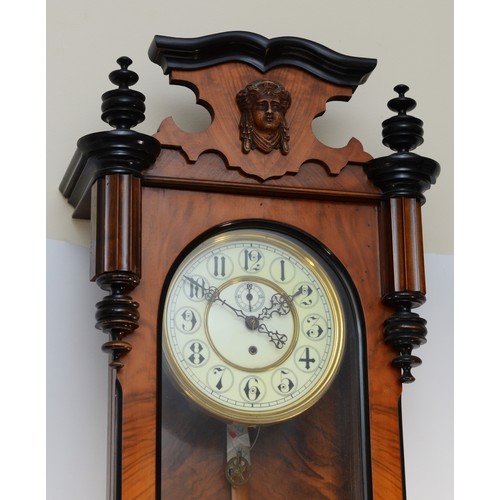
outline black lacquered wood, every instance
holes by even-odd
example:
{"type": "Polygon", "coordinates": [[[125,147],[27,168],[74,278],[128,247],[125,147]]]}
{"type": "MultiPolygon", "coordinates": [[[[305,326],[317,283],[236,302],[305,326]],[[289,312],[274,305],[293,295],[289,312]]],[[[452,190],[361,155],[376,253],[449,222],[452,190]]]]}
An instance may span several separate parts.
{"type": "Polygon", "coordinates": [[[96,304],[96,328],[110,335],[110,340],[102,345],[102,350],[110,355],[110,359],[109,366],[113,368],[121,368],[123,364],[120,358],[132,349],[131,345],[127,342],[123,340],[125,336],[131,333],[138,328],[139,312],[139,304],[126,294],[133,289],[139,283],[139,279],[131,273],[107,273],[98,277],[97,282],[100,287],[110,292],[104,299],[96,304]]]}
{"type": "Polygon", "coordinates": [[[59,186],[61,192],[71,205],[75,207],[74,218],[90,218],[90,189],[95,180],[108,174],[125,173],[140,176],[142,171],[153,165],[161,150],[160,144],[155,138],[129,129],[144,120],[145,98],[142,93],[127,88],[137,82],[139,76],[127,68],[132,62],[128,57],[121,57],[117,61],[121,68],[110,73],[110,80],[120,87],[102,94],[102,119],[117,129],[107,131],[92,133],[80,138],[77,143],[77,149],[59,186]]]}
{"type": "Polygon", "coordinates": [[[154,37],[149,50],[149,56],[152,61],[160,65],[166,74],[173,69],[198,69],[229,62],[241,62],[249,64],[263,72],[281,66],[291,66],[300,68],[332,83],[349,86],[354,90],[359,85],[365,82],[377,64],[376,59],[348,56],[334,51],[318,43],[297,37],[281,37],[269,39],[257,34],[243,31],[231,31],[194,38],[180,38],[158,35],[154,37]]]}
{"type": "Polygon", "coordinates": [[[109,78],[111,82],[120,88],[106,92],[102,96],[102,103],[101,108],[102,112],[101,119],[115,128],[120,129],[129,129],[144,121],[145,117],[144,113],[145,109],[145,96],[139,92],[128,88],[138,82],[138,75],[127,68],[133,61],[127,57],[121,57],[117,61],[121,68],[110,73],[109,78]]]}
{"type": "Polygon", "coordinates": [[[410,197],[425,202],[424,192],[434,184],[440,172],[440,165],[435,160],[410,152],[423,143],[423,123],[420,119],[407,115],[407,111],[414,109],[416,101],[404,95],[410,89],[405,85],[399,84],[394,89],[400,96],[389,101],[388,106],[391,110],[396,111],[397,115],[386,120],[382,124],[383,144],[397,152],[389,156],[375,158],[367,163],[364,168],[367,175],[373,183],[381,189],[386,197],[410,197]]]}
{"type": "Polygon", "coordinates": [[[427,322],[416,313],[412,312],[412,308],[419,306],[425,302],[425,296],[420,293],[397,292],[384,297],[384,302],[396,309],[396,313],[384,322],[384,340],[396,349],[400,354],[392,360],[393,365],[401,370],[400,382],[405,383],[410,383],[416,380],[411,371],[411,370],[421,364],[422,360],[413,354],[413,349],[417,348],[426,343],[427,328],[426,327],[427,322]]]}

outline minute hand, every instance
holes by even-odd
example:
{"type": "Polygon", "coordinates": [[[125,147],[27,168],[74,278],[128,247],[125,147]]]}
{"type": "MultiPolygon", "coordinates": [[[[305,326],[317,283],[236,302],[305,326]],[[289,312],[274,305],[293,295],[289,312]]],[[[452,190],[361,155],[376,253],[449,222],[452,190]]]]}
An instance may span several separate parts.
{"type": "Polygon", "coordinates": [[[242,311],[232,306],[218,296],[216,299],[216,300],[220,302],[224,305],[231,309],[236,315],[237,316],[241,318],[246,319],[248,318],[246,314],[242,311]]]}

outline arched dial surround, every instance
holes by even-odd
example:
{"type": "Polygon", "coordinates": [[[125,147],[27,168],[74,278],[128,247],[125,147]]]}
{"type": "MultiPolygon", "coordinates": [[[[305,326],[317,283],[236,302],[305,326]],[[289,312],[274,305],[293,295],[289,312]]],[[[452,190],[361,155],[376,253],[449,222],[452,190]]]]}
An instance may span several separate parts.
{"type": "Polygon", "coordinates": [[[289,232],[260,228],[226,230],[208,237],[188,253],[179,264],[169,283],[163,309],[163,349],[168,370],[180,389],[195,403],[219,419],[250,425],[270,424],[294,417],[312,406],[327,390],[339,366],[344,346],[344,315],[338,293],[328,276],[327,266],[315,251],[289,232]]]}

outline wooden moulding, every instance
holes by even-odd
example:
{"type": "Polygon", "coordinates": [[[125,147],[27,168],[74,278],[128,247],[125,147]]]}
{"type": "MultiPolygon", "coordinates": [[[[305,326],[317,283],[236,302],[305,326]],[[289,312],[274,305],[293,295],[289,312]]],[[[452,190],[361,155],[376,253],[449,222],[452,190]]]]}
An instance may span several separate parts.
{"type": "Polygon", "coordinates": [[[350,200],[355,199],[368,202],[379,201],[381,197],[380,189],[367,180],[358,165],[347,165],[342,171],[342,175],[329,175],[324,166],[317,163],[309,162],[302,165],[296,174],[287,174],[279,178],[269,179],[264,182],[242,173],[241,170],[228,168],[223,158],[214,153],[204,153],[196,163],[192,163],[177,149],[163,148],[157,161],[143,176],[142,186],[198,191],[235,193],[262,196],[319,199],[339,199],[350,200]]]}
{"type": "Polygon", "coordinates": [[[298,67],[326,81],[348,86],[354,91],[357,86],[365,82],[378,63],[375,59],[351,56],[339,53],[316,42],[298,37],[287,36],[269,39],[255,33],[240,31],[230,31],[193,38],[181,38],[158,35],[154,37],[149,49],[149,56],[152,61],[161,66],[166,75],[172,68],[193,70],[233,61],[244,62],[265,73],[278,66],[298,67]]]}

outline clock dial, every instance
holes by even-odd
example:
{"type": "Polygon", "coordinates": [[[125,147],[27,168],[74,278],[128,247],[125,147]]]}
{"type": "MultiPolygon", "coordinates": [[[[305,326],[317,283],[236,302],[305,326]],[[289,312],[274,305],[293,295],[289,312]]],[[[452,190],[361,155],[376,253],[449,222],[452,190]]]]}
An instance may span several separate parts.
{"type": "Polygon", "coordinates": [[[339,296],[328,275],[328,265],[313,249],[291,233],[261,228],[226,230],[204,240],[182,259],[168,285],[163,313],[163,348],[168,371],[187,396],[204,409],[220,419],[251,425],[274,423],[296,416],[314,404],[326,391],[336,372],[342,356],[344,341],[344,317],[339,296]]]}

